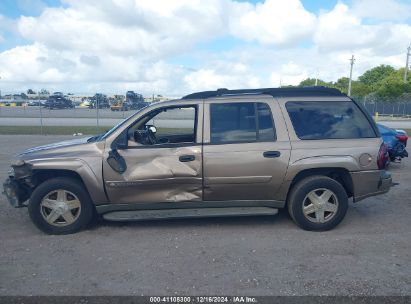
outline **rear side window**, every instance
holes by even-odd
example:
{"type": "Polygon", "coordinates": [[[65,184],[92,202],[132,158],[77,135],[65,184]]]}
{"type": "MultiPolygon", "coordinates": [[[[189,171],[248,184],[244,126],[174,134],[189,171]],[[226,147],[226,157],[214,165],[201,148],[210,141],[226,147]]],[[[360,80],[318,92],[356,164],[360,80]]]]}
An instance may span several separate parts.
{"type": "Polygon", "coordinates": [[[267,104],[263,103],[253,103],[248,103],[210,104],[210,111],[211,143],[249,142],[260,141],[275,141],[276,137],[271,112],[267,104]]]}
{"type": "Polygon", "coordinates": [[[287,102],[286,107],[297,135],[301,139],[341,139],[364,138],[374,138],[376,135],[372,127],[362,111],[358,107],[354,102],[349,101],[325,102],[306,101],[304,102],[287,102]]]}

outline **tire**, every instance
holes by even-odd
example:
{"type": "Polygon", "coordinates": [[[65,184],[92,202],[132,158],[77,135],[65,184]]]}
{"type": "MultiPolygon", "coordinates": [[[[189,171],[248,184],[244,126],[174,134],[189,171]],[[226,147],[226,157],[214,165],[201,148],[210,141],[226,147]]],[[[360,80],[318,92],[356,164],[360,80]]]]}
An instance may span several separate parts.
{"type": "Polygon", "coordinates": [[[325,176],[311,176],[303,179],[293,186],[288,198],[288,210],[291,217],[296,224],[304,230],[315,231],[324,231],[329,230],[335,227],[342,221],[346,214],[348,207],[348,196],[343,186],[337,181],[325,176]],[[329,195],[330,199],[326,199],[329,195]]]}
{"type": "Polygon", "coordinates": [[[95,213],[95,209],[87,191],[81,182],[71,178],[60,177],[47,180],[38,186],[31,195],[29,202],[28,209],[30,217],[35,225],[42,231],[48,234],[68,234],[75,233],[87,227],[91,222],[95,213]],[[61,203],[61,201],[66,201],[66,203],[61,203]]]}

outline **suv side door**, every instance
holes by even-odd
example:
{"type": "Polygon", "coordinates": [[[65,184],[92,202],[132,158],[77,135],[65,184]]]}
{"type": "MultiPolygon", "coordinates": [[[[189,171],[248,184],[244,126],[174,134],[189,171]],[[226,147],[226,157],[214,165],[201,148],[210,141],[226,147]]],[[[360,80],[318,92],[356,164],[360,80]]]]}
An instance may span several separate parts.
{"type": "Polygon", "coordinates": [[[111,203],[162,203],[198,201],[202,201],[202,140],[203,108],[202,102],[189,102],[179,101],[165,105],[151,106],[149,111],[139,117],[127,128],[128,140],[128,146],[117,150],[118,154],[124,161],[127,168],[123,173],[116,171],[107,160],[111,149],[107,146],[103,162],[103,168],[106,191],[111,203]],[[151,144],[139,142],[144,131],[152,126],[156,126],[156,142],[151,144]]]}
{"type": "Polygon", "coordinates": [[[203,152],[204,174],[204,201],[228,201],[255,200],[266,201],[285,200],[277,195],[285,177],[289,161],[291,148],[287,130],[278,102],[270,96],[244,96],[238,97],[207,99],[204,104],[204,141],[203,152]]]}

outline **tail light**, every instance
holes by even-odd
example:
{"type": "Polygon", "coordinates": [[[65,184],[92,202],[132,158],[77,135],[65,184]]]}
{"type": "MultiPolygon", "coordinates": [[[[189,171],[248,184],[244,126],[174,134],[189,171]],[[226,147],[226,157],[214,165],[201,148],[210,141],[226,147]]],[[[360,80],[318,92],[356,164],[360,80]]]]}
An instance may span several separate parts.
{"type": "Polygon", "coordinates": [[[408,138],[408,137],[407,135],[397,134],[396,137],[397,139],[403,142],[407,142],[408,138]]]}
{"type": "Polygon", "coordinates": [[[385,169],[389,158],[387,146],[383,143],[382,143],[380,147],[379,154],[378,152],[377,164],[379,169],[385,169]]]}

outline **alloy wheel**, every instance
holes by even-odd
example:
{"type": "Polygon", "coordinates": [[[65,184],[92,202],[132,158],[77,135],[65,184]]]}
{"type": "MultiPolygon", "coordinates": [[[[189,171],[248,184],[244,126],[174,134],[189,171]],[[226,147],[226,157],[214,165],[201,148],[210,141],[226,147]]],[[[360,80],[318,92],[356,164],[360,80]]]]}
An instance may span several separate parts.
{"type": "Polygon", "coordinates": [[[305,196],[302,207],[304,216],[310,221],[316,223],[325,223],[329,221],[334,217],[338,210],[338,200],[336,194],[332,191],[328,189],[323,188],[319,188],[311,191],[305,196]]]}
{"type": "Polygon", "coordinates": [[[42,216],[47,223],[51,225],[58,226],[67,226],[73,223],[77,220],[80,215],[81,211],[81,205],[80,201],[75,194],[69,191],[63,189],[59,189],[50,192],[43,198],[40,204],[40,212],[42,216]]]}

